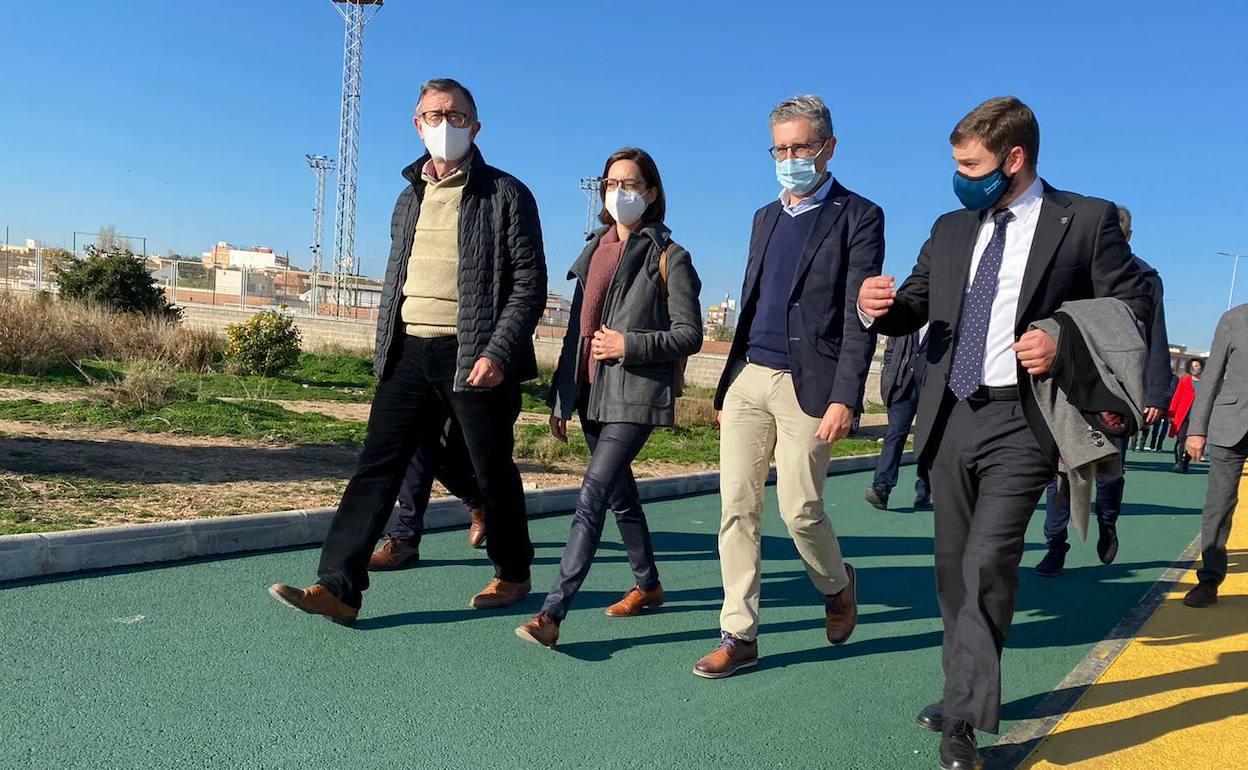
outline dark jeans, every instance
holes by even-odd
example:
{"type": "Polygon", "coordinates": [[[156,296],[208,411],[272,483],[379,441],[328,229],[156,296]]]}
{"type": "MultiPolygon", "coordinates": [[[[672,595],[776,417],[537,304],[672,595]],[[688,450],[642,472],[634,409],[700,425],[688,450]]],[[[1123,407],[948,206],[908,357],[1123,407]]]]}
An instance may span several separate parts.
{"type": "Polygon", "coordinates": [[[1041,449],[1017,401],[947,403],[948,416],[933,434],[931,476],[933,483],[936,583],[944,628],[942,654],[945,683],[943,700],[944,716],[969,722],[977,729],[997,733],[1001,699],[1000,660],[1014,612],[1026,527],[1045,486],[1056,470],[1054,462],[1041,449]]]}
{"type": "Polygon", "coordinates": [[[394,527],[388,534],[392,537],[414,544],[419,542],[424,530],[424,519],[428,506],[435,477],[453,495],[472,508],[480,508],[481,497],[462,432],[454,420],[448,420],[441,436],[434,442],[422,441],[411,459],[398,495],[399,513],[394,527]]]}
{"type": "Polygon", "coordinates": [[[420,442],[436,441],[451,415],[461,427],[473,469],[486,505],[487,554],[495,566],[495,576],[507,581],[526,582],[534,551],[529,537],[521,477],[512,457],[514,416],[519,410],[520,394],[517,383],[507,382],[492,390],[455,392],[453,386],[457,349],[455,338],[421,339],[403,335],[393,372],[380,383],[373,402],[364,445],[356,471],[346,489],[322,549],[318,582],[349,605],[358,606],[368,585],[367,561],[392,511],[406,470],[420,442]]]}
{"type": "MultiPolygon", "coordinates": [[[[1099,523],[1113,527],[1120,515],[1125,486],[1125,475],[1116,476],[1098,475],[1096,479],[1096,491],[1095,513],[1099,523]]],[[[1059,504],[1056,500],[1058,482],[1056,478],[1050,481],[1046,491],[1046,513],[1044,529],[1047,544],[1051,546],[1067,542],[1068,537],[1067,532],[1071,513],[1068,499],[1059,504]]],[[[1127,452],[1127,438],[1112,438],[1108,439],[1118,446],[1124,463],[1127,452]]]]}
{"type": "Polygon", "coordinates": [[[1221,585],[1226,576],[1228,568],[1227,546],[1234,512],[1237,506],[1239,486],[1248,454],[1248,437],[1244,437],[1235,447],[1223,447],[1207,443],[1206,451],[1210,465],[1209,480],[1206,499],[1202,514],[1202,561],[1196,575],[1200,581],[1213,581],[1221,585]]]}
{"type": "MultiPolygon", "coordinates": [[[[883,492],[886,497],[897,484],[901,461],[917,410],[919,393],[917,388],[911,388],[911,392],[906,396],[897,399],[888,408],[888,425],[881,452],[877,463],[872,486],[883,492]]],[[[930,486],[926,464],[920,460],[917,465],[917,477],[915,487],[916,498],[930,498],[930,486]]]]}
{"type": "Polygon", "coordinates": [[[591,451],[591,455],[579,496],[568,542],[561,559],[559,573],[553,588],[546,598],[542,609],[558,621],[565,617],[589,570],[603,532],[607,507],[613,509],[637,586],[647,591],[660,585],[650,534],[630,466],[653,430],[653,426],[630,423],[601,423],[585,420],[583,398],[580,410],[582,427],[591,451]]]}
{"type": "Polygon", "coordinates": [[[1171,422],[1168,416],[1164,414],[1152,425],[1148,448],[1155,452],[1161,451],[1164,445],[1165,440],[1168,435],[1171,422]]]}
{"type": "Polygon", "coordinates": [[[1190,421],[1190,413],[1181,425],[1177,434],[1176,443],[1174,448],[1175,464],[1185,472],[1189,467],[1191,458],[1186,451],[1185,447],[1190,421]]]}

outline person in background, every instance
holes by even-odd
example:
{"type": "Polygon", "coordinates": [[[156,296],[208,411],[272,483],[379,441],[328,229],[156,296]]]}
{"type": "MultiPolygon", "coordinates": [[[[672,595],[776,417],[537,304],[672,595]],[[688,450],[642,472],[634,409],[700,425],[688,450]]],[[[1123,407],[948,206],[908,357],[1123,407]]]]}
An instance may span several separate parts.
{"type": "Polygon", "coordinates": [[[391,218],[392,246],[379,308],[374,368],[379,381],[358,466],[343,495],[322,548],[317,583],[304,590],[276,582],[268,591],[279,602],[344,625],[354,625],[369,582],[367,564],[393,509],[407,467],[421,442],[436,441],[451,416],[460,427],[485,505],[488,556],[495,566],[493,579],[468,602],[475,609],[501,608],[521,600],[529,593],[533,548],[529,535],[522,481],[513,456],[515,419],[521,400],[520,383],[538,376],[532,335],[546,303],[547,275],[538,210],[531,192],[516,178],[487,164],[474,142],[481,128],[474,98],[463,85],[449,78],[423,83],[413,123],[425,145],[426,153],[403,170],[405,184],[391,218]]]}
{"type": "Polygon", "coordinates": [[[718,543],[724,592],[718,647],[695,662],[694,675],[715,680],[757,664],[761,573],[762,512],[769,467],[774,456],[779,511],[823,605],[825,636],[831,644],[845,643],[857,625],[856,573],[843,559],[836,533],[824,509],[823,494],[833,444],[847,435],[864,393],[876,336],[861,327],[853,310],[858,288],[866,277],[878,274],[884,258],[884,216],[880,207],[843,186],[828,169],[837,144],[828,107],[820,97],[805,94],[784,101],[770,113],[771,153],[781,194],[754,215],[743,288],[740,324],[716,392],[715,407],[720,413],[721,520],[718,543]]]}
{"type": "Polygon", "coordinates": [[[440,481],[450,494],[462,500],[468,509],[470,520],[468,543],[470,548],[484,547],[485,533],[483,503],[462,432],[452,419],[448,419],[443,431],[436,441],[421,442],[409,465],[398,495],[398,513],[395,526],[387,533],[385,541],[370,557],[368,567],[369,571],[389,571],[406,569],[419,563],[419,545],[425,528],[424,519],[430,500],[434,480],[440,481]]]}
{"type": "Polygon", "coordinates": [[[1185,366],[1185,374],[1178,382],[1169,407],[1171,424],[1170,429],[1170,436],[1177,439],[1174,449],[1175,460],[1173,472],[1183,474],[1187,473],[1192,458],[1186,450],[1186,441],[1189,429],[1190,411],[1198,393],[1205,360],[1198,358],[1193,358],[1188,360],[1185,366]]]}
{"type": "Polygon", "coordinates": [[[567,276],[576,282],[569,323],[551,389],[551,433],[558,441],[568,441],[568,421],[576,411],[591,452],[556,582],[538,613],[515,631],[521,639],[554,648],[562,624],[590,568],[603,533],[607,508],[613,509],[636,583],[605,612],[610,617],[628,617],[663,605],[664,598],[649,531],[630,466],[656,426],[672,426],[682,360],[701,349],[703,331],[699,301],[701,284],[688,252],[673,240],[665,222],[666,200],[660,174],[652,156],[638,148],[622,148],[606,159],[600,190],[604,207],[599,219],[606,226],[595,233],[567,276]]]}
{"type": "MultiPolygon", "coordinates": [[[[1149,289],[1154,309],[1152,324],[1147,335],[1148,349],[1144,375],[1145,391],[1145,427],[1158,421],[1168,410],[1169,400],[1166,387],[1171,376],[1169,346],[1164,313],[1164,287],[1158,272],[1137,255],[1133,257],[1149,289]]],[[[1108,438],[1120,451],[1123,473],[1118,475],[1099,474],[1096,478],[1095,512],[1098,526],[1097,554],[1103,565],[1115,561],[1119,548],[1117,522],[1121,512],[1125,486],[1125,466],[1129,438],[1108,438]]],[[[1035,568],[1036,574],[1043,577],[1055,577],[1063,571],[1066,555],[1069,550],[1068,527],[1071,514],[1069,499],[1058,501],[1058,482],[1056,476],[1046,488],[1046,514],[1044,528],[1048,551],[1035,568]]],[[[1133,234],[1131,213],[1125,206],[1118,205],[1119,226],[1129,244],[1133,234]]],[[[1131,437],[1138,439],[1142,432],[1131,437]]]]}
{"type": "MultiPolygon", "coordinates": [[[[1153,452],[1164,452],[1164,443],[1170,429],[1171,423],[1169,406],[1151,427],[1151,432],[1147,449],[1153,452]]],[[[1180,379],[1171,371],[1168,378],[1168,384],[1166,394],[1166,402],[1168,406],[1172,401],[1180,379]]]]}
{"type": "MultiPolygon", "coordinates": [[[[881,376],[881,397],[888,410],[888,425],[872,483],[865,495],[866,501],[879,510],[887,509],[891,492],[897,483],[901,461],[917,409],[920,389],[926,369],[926,336],[928,331],[926,327],[906,337],[890,337],[886,345],[881,376]]],[[[926,466],[922,463],[917,463],[914,509],[930,508],[930,488],[926,466]]]]}
{"type": "Polygon", "coordinates": [[[1226,579],[1228,567],[1227,545],[1245,464],[1248,459],[1248,303],[1230,309],[1220,318],[1214,337],[1208,362],[1208,377],[1200,389],[1188,414],[1186,448],[1187,455],[1199,461],[1207,452],[1210,466],[1207,494],[1202,514],[1201,546],[1202,552],[1201,566],[1197,571],[1198,584],[1185,595],[1184,604],[1194,608],[1205,608],[1217,602],[1219,585],[1226,579]]]}

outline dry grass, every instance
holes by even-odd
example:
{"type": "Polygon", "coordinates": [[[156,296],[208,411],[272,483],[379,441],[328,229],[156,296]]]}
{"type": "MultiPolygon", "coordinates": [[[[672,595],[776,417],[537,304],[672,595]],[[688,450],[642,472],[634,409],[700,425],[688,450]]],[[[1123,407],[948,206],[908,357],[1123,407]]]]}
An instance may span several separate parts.
{"type": "Polygon", "coordinates": [[[57,366],[91,357],[131,362],[150,362],[200,372],[207,371],[223,349],[223,340],[215,333],[184,328],[166,319],[121,313],[61,301],[46,295],[27,295],[0,290],[0,371],[38,376],[57,366]]]}
{"type": "Polygon", "coordinates": [[[712,398],[693,396],[683,396],[676,400],[675,426],[679,428],[691,428],[701,426],[716,426],[716,417],[712,398]]]}
{"type": "Polygon", "coordinates": [[[164,406],[176,399],[176,372],[167,365],[144,363],[127,370],[119,382],[97,386],[96,392],[99,397],[115,406],[129,406],[145,409],[164,406]]]}

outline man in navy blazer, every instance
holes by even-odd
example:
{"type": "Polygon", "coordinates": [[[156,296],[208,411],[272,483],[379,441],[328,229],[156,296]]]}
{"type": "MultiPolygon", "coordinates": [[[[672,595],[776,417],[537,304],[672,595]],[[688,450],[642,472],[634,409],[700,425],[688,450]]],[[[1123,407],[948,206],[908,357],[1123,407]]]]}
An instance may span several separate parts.
{"type": "Polygon", "coordinates": [[[771,111],[772,153],[781,196],[755,214],[744,283],[741,321],[714,402],[720,412],[722,516],[719,543],[724,591],[720,646],[697,662],[693,673],[706,678],[722,678],[757,662],[762,495],[774,451],[780,512],[814,585],[824,599],[826,638],[835,645],[846,641],[857,622],[854,569],[843,562],[836,535],[823,509],[822,494],[832,444],[848,434],[856,405],[860,404],[876,340],[859,323],[855,309],[858,290],[865,278],[879,274],[884,257],[884,219],[880,207],[843,187],[827,169],[836,145],[827,105],[816,96],[795,96],[771,111]]]}

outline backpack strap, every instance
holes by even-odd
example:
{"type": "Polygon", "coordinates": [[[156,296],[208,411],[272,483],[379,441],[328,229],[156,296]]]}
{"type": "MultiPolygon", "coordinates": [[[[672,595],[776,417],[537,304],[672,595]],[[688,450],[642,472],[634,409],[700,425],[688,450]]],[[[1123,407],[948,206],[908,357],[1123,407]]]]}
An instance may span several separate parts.
{"type": "Polygon", "coordinates": [[[668,256],[671,250],[676,244],[672,241],[661,253],[659,259],[658,270],[660,281],[660,288],[661,296],[666,300],[669,294],[668,285],[668,256]]]}

